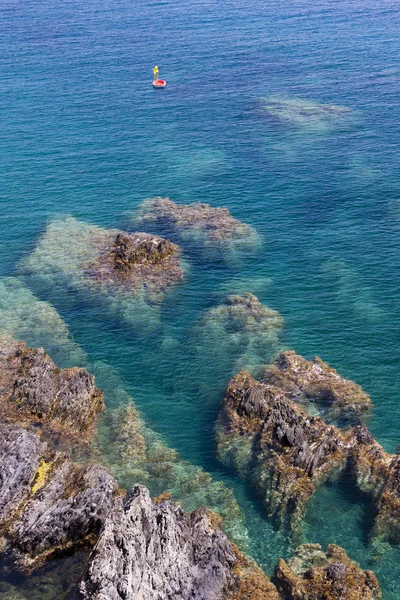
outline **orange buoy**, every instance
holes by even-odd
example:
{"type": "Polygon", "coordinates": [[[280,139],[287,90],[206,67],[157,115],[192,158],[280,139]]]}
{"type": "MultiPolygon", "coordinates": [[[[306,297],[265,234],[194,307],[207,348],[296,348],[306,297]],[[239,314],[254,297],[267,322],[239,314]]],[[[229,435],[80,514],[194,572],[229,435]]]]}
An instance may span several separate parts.
{"type": "Polygon", "coordinates": [[[165,88],[166,86],[167,85],[165,80],[159,79],[157,79],[153,81],[153,87],[156,88],[165,88]]]}

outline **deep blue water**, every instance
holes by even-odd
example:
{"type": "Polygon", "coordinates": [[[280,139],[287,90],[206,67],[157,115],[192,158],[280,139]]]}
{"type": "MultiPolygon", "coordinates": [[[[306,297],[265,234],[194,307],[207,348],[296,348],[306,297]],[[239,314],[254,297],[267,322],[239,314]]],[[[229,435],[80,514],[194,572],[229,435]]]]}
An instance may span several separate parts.
{"type": "MultiPolygon", "coordinates": [[[[162,307],[162,330],[150,335],[138,335],[117,322],[111,322],[101,308],[83,305],[79,298],[60,290],[33,289],[43,299],[52,302],[91,361],[102,360],[116,367],[145,418],[185,458],[199,464],[234,486],[247,514],[254,556],[269,570],[286,546],[261,516],[252,496],[229,474],[223,472],[214,457],[212,430],[224,386],[231,375],[230,357],[222,357],[217,369],[207,362],[207,349],[195,353],[193,327],[203,312],[222,298],[221,289],[255,291],[262,302],[279,311],[286,320],[282,343],[308,357],[317,354],[365,388],[375,405],[369,428],[386,449],[392,452],[400,442],[399,296],[400,170],[399,50],[400,8],[394,1],[349,0],[225,1],[154,2],[118,0],[54,1],[1,0],[0,9],[0,137],[1,215],[0,276],[20,275],[18,265],[32,251],[49,218],[62,213],[105,227],[123,227],[127,216],[145,198],[165,194],[178,202],[202,201],[229,208],[234,216],[254,226],[264,239],[262,250],[244,261],[221,264],[205,260],[185,249],[191,268],[185,285],[162,307]],[[273,96],[348,107],[352,112],[338,123],[304,120],[296,124],[270,117],[262,106],[262,100],[273,96]],[[165,91],[153,91],[151,82],[154,63],[169,83],[165,91]],[[160,346],[167,337],[174,344],[160,346]]],[[[366,539],[367,509],[347,489],[323,489],[312,503],[307,520],[309,540],[340,543],[363,567],[375,568],[388,600],[396,599],[400,570],[399,550],[390,550],[374,565],[366,539]]]]}

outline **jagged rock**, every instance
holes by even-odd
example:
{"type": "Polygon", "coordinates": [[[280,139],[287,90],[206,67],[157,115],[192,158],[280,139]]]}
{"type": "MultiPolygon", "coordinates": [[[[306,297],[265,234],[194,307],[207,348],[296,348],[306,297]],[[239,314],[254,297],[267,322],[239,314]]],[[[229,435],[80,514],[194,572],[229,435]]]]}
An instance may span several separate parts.
{"type": "Polygon", "coordinates": [[[389,476],[386,481],[376,506],[376,516],[372,531],[372,537],[382,539],[394,543],[400,543],[400,456],[392,456],[389,468],[389,476]]]}
{"type": "Polygon", "coordinates": [[[20,565],[28,569],[36,566],[49,556],[86,542],[90,543],[99,532],[115,500],[114,498],[118,491],[118,487],[115,481],[103,466],[89,464],[81,469],[68,460],[57,456],[48,476],[48,482],[37,489],[19,517],[8,530],[9,542],[13,549],[13,553],[20,565]]]}
{"type": "MultiPolygon", "coordinates": [[[[299,538],[304,511],[317,486],[329,479],[334,480],[346,469],[356,488],[369,497],[376,516],[371,532],[371,537],[398,543],[400,539],[400,456],[386,453],[364,425],[343,430],[328,424],[320,417],[308,414],[302,407],[304,401],[301,396],[307,394],[316,399],[319,393],[337,397],[340,412],[342,399],[354,394],[362,406],[364,396],[361,388],[345,380],[337,381],[338,375],[320,360],[306,361],[292,352],[285,352],[278,357],[276,364],[266,369],[262,381],[256,381],[246,370],[239,373],[229,383],[217,423],[216,430],[218,456],[223,464],[235,470],[253,486],[261,496],[269,515],[275,518],[279,525],[288,525],[292,534],[299,538]],[[319,387],[317,378],[320,372],[322,381],[319,387]]],[[[351,413],[358,404],[350,401],[343,404],[344,408],[351,406],[351,413]]]]}
{"type": "Polygon", "coordinates": [[[294,534],[298,533],[301,519],[308,501],[319,484],[329,478],[335,477],[345,468],[348,454],[348,442],[336,427],[327,425],[320,417],[310,416],[297,404],[285,395],[281,389],[255,380],[244,370],[234,377],[229,384],[217,425],[218,456],[223,463],[234,468],[251,481],[260,494],[269,514],[275,517],[280,525],[287,523],[294,534]]]}
{"type": "Polygon", "coordinates": [[[352,421],[368,415],[372,408],[371,400],[358,384],[343,378],[334,369],[317,357],[309,361],[300,356],[293,351],[287,351],[280,354],[272,365],[267,368],[262,377],[264,381],[282,389],[288,397],[307,406],[314,402],[322,412],[325,419],[337,421],[352,421]]]}
{"type": "MultiPolygon", "coordinates": [[[[245,568],[239,566],[237,551],[214,523],[212,515],[205,509],[200,509],[188,514],[175,504],[167,500],[157,504],[153,503],[146,488],[136,485],[124,504],[120,499],[107,520],[91,558],[91,564],[77,595],[78,600],[117,600],[121,598],[139,598],[143,600],[187,600],[195,598],[199,600],[220,600],[224,598],[247,598],[240,590],[241,586],[240,574],[245,568]]],[[[265,600],[278,600],[274,585],[256,569],[263,591],[265,600]]],[[[250,576],[248,571],[244,576],[250,586],[250,576]]],[[[248,569],[251,563],[244,561],[244,566],[248,569]]]]}
{"type": "Polygon", "coordinates": [[[97,535],[119,492],[118,485],[104,467],[90,464],[80,468],[66,456],[51,450],[32,433],[12,424],[1,424],[0,429],[0,546],[2,551],[10,554],[20,568],[28,571],[39,565],[44,559],[53,554],[87,542],[93,541],[92,537],[97,535]]]}
{"type": "Polygon", "coordinates": [[[180,266],[179,257],[180,248],[163,238],[145,233],[128,234],[120,232],[105,239],[99,247],[99,256],[93,263],[88,266],[87,273],[93,280],[117,287],[128,288],[132,292],[143,289],[156,291],[161,291],[174,284],[183,281],[183,271],[180,266]]]}
{"type": "Polygon", "coordinates": [[[29,496],[39,466],[40,460],[44,453],[46,446],[34,435],[17,426],[0,424],[0,527],[7,523],[23,501],[29,496]]]}
{"type": "Polygon", "coordinates": [[[334,545],[329,545],[325,553],[319,544],[305,544],[296,549],[295,556],[287,562],[281,558],[276,568],[273,580],[283,600],[377,600],[382,597],[379,584],[375,575],[372,571],[362,571],[358,565],[350,560],[343,549],[334,545]]]}
{"type": "Polygon", "coordinates": [[[103,393],[96,388],[94,377],[82,368],[58,369],[52,360],[42,348],[37,349],[27,348],[24,342],[18,342],[6,337],[0,337],[0,418],[27,426],[31,423],[50,424],[51,427],[69,431],[80,436],[87,437],[91,435],[96,418],[103,408],[103,393]]]}
{"type": "Polygon", "coordinates": [[[177,235],[182,242],[189,240],[196,242],[203,246],[223,251],[242,248],[249,250],[260,247],[260,238],[253,228],[232,217],[228,209],[220,207],[216,208],[204,203],[194,203],[186,205],[176,204],[168,198],[157,197],[152,199],[144,201],[140,206],[137,214],[134,218],[134,223],[140,226],[152,224],[156,224],[160,227],[171,230],[173,234],[177,235]]]}
{"type": "Polygon", "coordinates": [[[355,429],[355,443],[351,455],[351,469],[356,482],[359,489],[370,497],[375,504],[375,518],[370,537],[395,543],[400,543],[400,456],[388,454],[373,437],[364,425],[355,429]]]}

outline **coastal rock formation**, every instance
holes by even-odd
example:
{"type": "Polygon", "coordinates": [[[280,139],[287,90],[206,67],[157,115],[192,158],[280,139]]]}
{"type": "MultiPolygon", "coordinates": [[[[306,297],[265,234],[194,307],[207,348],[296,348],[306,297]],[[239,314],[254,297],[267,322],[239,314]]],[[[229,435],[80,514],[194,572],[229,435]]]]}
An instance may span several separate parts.
{"type": "Polygon", "coordinates": [[[118,485],[104,467],[90,464],[79,468],[67,456],[49,449],[46,443],[40,442],[37,436],[13,424],[1,424],[0,429],[1,436],[0,459],[0,547],[2,551],[11,555],[22,570],[29,571],[53,554],[87,542],[93,542],[93,538],[99,531],[119,492],[118,485]]]}
{"type": "MultiPolygon", "coordinates": [[[[144,600],[188,600],[194,598],[201,600],[245,599],[250,586],[255,584],[255,578],[250,575],[250,562],[244,560],[245,570],[238,559],[239,553],[218,528],[211,514],[205,509],[199,509],[187,515],[177,504],[162,499],[158,504],[152,501],[145,487],[135,486],[126,501],[119,500],[106,522],[91,558],[91,563],[85,578],[81,583],[76,598],[80,600],[93,600],[125,598],[140,598],[144,600]],[[242,586],[241,577],[242,570],[244,582],[242,586]]],[[[278,600],[277,591],[265,576],[254,566],[254,573],[259,579],[261,597],[266,600],[278,600]]]]}
{"type": "Polygon", "coordinates": [[[355,442],[352,449],[350,462],[351,470],[358,488],[370,498],[374,505],[375,518],[371,532],[371,538],[394,543],[400,543],[400,456],[388,454],[373,437],[364,425],[355,429],[355,442]]]}
{"type": "Polygon", "coordinates": [[[36,435],[32,434],[16,426],[0,423],[0,527],[9,521],[15,511],[19,506],[29,495],[39,467],[40,461],[46,449],[46,445],[40,442],[36,435]]]}
{"type": "Polygon", "coordinates": [[[342,429],[328,423],[309,409],[314,401],[318,407],[327,405],[323,412],[339,420],[353,419],[369,410],[371,401],[358,385],[342,378],[336,372],[318,358],[308,361],[293,352],[285,352],[280,354],[273,365],[265,368],[261,382],[256,380],[245,370],[233,377],[228,386],[216,427],[217,453],[222,463],[236,471],[252,485],[261,497],[268,513],[281,525],[287,526],[296,539],[300,536],[302,519],[308,502],[318,486],[328,480],[335,481],[344,469],[356,488],[369,498],[375,515],[370,538],[400,543],[400,456],[386,453],[364,425],[342,429]]]}
{"type": "Polygon", "coordinates": [[[381,596],[379,584],[375,575],[372,571],[363,571],[355,563],[350,560],[343,549],[334,545],[329,545],[325,553],[319,544],[306,544],[298,547],[293,557],[287,562],[281,558],[275,570],[274,582],[283,599],[289,600],[378,600],[381,596]]]}
{"type": "Polygon", "coordinates": [[[103,408],[103,394],[95,386],[94,377],[84,369],[74,368],[60,370],[42,348],[37,349],[27,348],[25,342],[18,342],[7,336],[0,336],[0,418],[27,426],[31,423],[51,424],[52,428],[88,437],[91,435],[96,418],[103,408]]]}
{"type": "Polygon", "coordinates": [[[287,524],[294,535],[298,534],[307,503],[318,485],[327,479],[336,477],[345,468],[348,454],[347,440],[336,427],[328,425],[318,416],[309,416],[302,407],[291,400],[277,387],[257,381],[247,372],[243,371],[230,380],[217,425],[217,439],[218,455],[223,464],[234,468],[243,476],[249,479],[258,491],[268,512],[281,525],[287,524]]]}
{"type": "Polygon", "coordinates": [[[180,251],[179,247],[160,237],[143,233],[127,234],[116,229],[108,230],[81,222],[71,217],[55,219],[49,223],[46,230],[32,253],[20,266],[21,272],[35,288],[50,290],[58,289],[62,292],[66,288],[79,292],[88,303],[93,303],[93,297],[115,317],[140,328],[152,329],[158,325],[159,307],[169,289],[182,281],[184,275],[179,256],[180,251]]]}
{"type": "Polygon", "coordinates": [[[183,242],[190,241],[203,247],[224,252],[231,250],[254,250],[260,246],[260,238],[254,229],[248,225],[234,218],[227,208],[213,207],[204,203],[196,203],[185,205],[176,204],[168,198],[157,197],[143,202],[133,220],[136,226],[148,226],[154,224],[160,228],[171,232],[183,242]]]}
{"type": "Polygon", "coordinates": [[[326,420],[349,422],[357,420],[369,414],[372,408],[372,403],[368,395],[363,391],[361,387],[352,381],[342,378],[334,369],[317,357],[311,360],[307,360],[292,351],[287,351],[280,354],[271,366],[267,367],[262,375],[263,381],[282,389],[288,397],[300,404],[304,405],[306,409],[315,404],[326,420]]]}
{"type": "Polygon", "coordinates": [[[283,124],[304,128],[321,130],[326,128],[330,125],[338,124],[344,119],[349,117],[351,111],[348,107],[328,104],[322,104],[312,101],[300,98],[288,98],[270,97],[261,100],[261,106],[264,112],[272,118],[283,124]]]}

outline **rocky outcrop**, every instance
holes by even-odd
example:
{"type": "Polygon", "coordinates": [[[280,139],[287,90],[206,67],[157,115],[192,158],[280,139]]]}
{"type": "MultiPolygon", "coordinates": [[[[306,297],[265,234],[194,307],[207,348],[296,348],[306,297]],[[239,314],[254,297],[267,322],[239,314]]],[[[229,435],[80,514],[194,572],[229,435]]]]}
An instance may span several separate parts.
{"type": "Polygon", "coordinates": [[[82,299],[92,305],[95,297],[96,304],[105,308],[104,313],[140,330],[152,330],[159,325],[160,304],[164,301],[167,293],[175,286],[183,281],[184,274],[180,259],[180,251],[179,247],[158,236],[141,233],[126,233],[116,229],[105,229],[79,221],[71,217],[51,220],[32,253],[20,265],[20,272],[28,281],[30,286],[62,293],[67,288],[79,293],[82,299]]]}
{"type": "MultiPolygon", "coordinates": [[[[136,485],[124,504],[120,499],[107,520],[91,558],[91,563],[84,581],[79,585],[78,600],[92,600],[128,598],[140,598],[144,600],[188,600],[194,598],[205,600],[229,598],[245,599],[246,585],[250,585],[250,562],[245,560],[243,566],[239,565],[240,560],[239,553],[214,523],[213,516],[203,508],[188,514],[173,502],[162,500],[159,504],[153,503],[146,488],[136,485]],[[241,592],[241,572],[247,583],[241,592]]],[[[276,590],[267,577],[253,567],[260,579],[259,584],[265,600],[278,600],[276,590]]]]}
{"type": "Polygon", "coordinates": [[[8,337],[0,337],[0,417],[4,420],[26,426],[34,423],[43,425],[49,429],[68,432],[81,438],[90,437],[96,418],[103,408],[103,393],[96,388],[94,377],[82,368],[58,369],[52,360],[42,348],[37,349],[27,348],[24,342],[18,342],[8,337]]]}
{"type": "Polygon", "coordinates": [[[1,424],[0,429],[0,546],[3,553],[8,553],[22,570],[29,571],[42,563],[44,559],[56,553],[87,543],[93,542],[93,536],[97,535],[119,492],[118,485],[103,466],[91,464],[81,467],[74,464],[66,455],[52,451],[45,443],[40,442],[36,435],[12,424],[1,424]]]}
{"type": "Polygon", "coordinates": [[[372,571],[363,571],[355,563],[350,560],[343,549],[334,545],[329,545],[325,553],[319,544],[308,544],[298,547],[293,557],[287,562],[281,558],[276,568],[273,580],[283,600],[378,600],[381,596],[379,584],[375,575],[372,571]]]}
{"type": "Polygon", "coordinates": [[[135,216],[133,222],[139,226],[146,226],[154,224],[163,229],[170,231],[179,238],[182,242],[191,241],[204,247],[217,249],[223,252],[230,249],[245,249],[250,250],[260,246],[260,238],[254,229],[248,225],[243,223],[232,216],[227,208],[213,207],[204,203],[196,203],[185,205],[177,204],[168,198],[157,197],[144,201],[140,206],[138,212],[135,216]]]}
{"type": "Polygon", "coordinates": [[[319,416],[310,414],[309,403],[314,401],[318,407],[322,398],[328,398],[328,414],[338,417],[360,414],[370,405],[369,398],[354,382],[343,379],[333,370],[319,359],[307,361],[293,352],[283,352],[273,366],[266,367],[262,381],[257,381],[244,370],[230,380],[216,426],[217,450],[219,458],[223,464],[235,470],[255,488],[261,497],[268,513],[281,525],[288,525],[290,532],[298,539],[301,532],[301,524],[305,509],[317,486],[329,479],[334,481],[345,469],[356,488],[369,498],[375,515],[370,537],[399,543],[400,539],[400,456],[386,453],[364,425],[343,429],[329,424],[319,416]]]}
{"type": "Polygon", "coordinates": [[[217,425],[217,445],[219,458],[226,465],[234,468],[251,482],[260,494],[269,515],[273,516],[281,526],[287,524],[294,535],[299,534],[301,521],[307,504],[318,485],[330,478],[335,477],[345,468],[348,454],[348,440],[336,427],[328,425],[318,416],[310,416],[278,388],[255,380],[250,374],[245,371],[235,376],[229,384],[217,425]]]}
{"type": "Polygon", "coordinates": [[[326,420],[342,422],[352,422],[368,415],[372,408],[372,403],[369,397],[358,384],[343,378],[334,369],[317,357],[311,360],[307,360],[292,351],[287,351],[280,354],[273,365],[269,366],[262,375],[263,381],[282,389],[288,397],[303,405],[309,410],[314,405],[323,415],[326,420]]]}
{"type": "Polygon", "coordinates": [[[183,271],[180,266],[179,257],[180,248],[163,238],[145,233],[128,234],[120,232],[105,239],[99,247],[99,258],[88,266],[87,273],[91,278],[109,286],[113,285],[117,287],[128,288],[132,291],[145,289],[149,291],[157,292],[165,290],[169,286],[181,282],[183,278],[183,271]]]}
{"type": "Polygon", "coordinates": [[[388,541],[395,543],[400,543],[400,456],[388,454],[373,437],[364,425],[355,429],[354,442],[350,461],[351,471],[358,488],[369,497],[374,505],[375,518],[371,532],[371,538],[388,541]]]}

